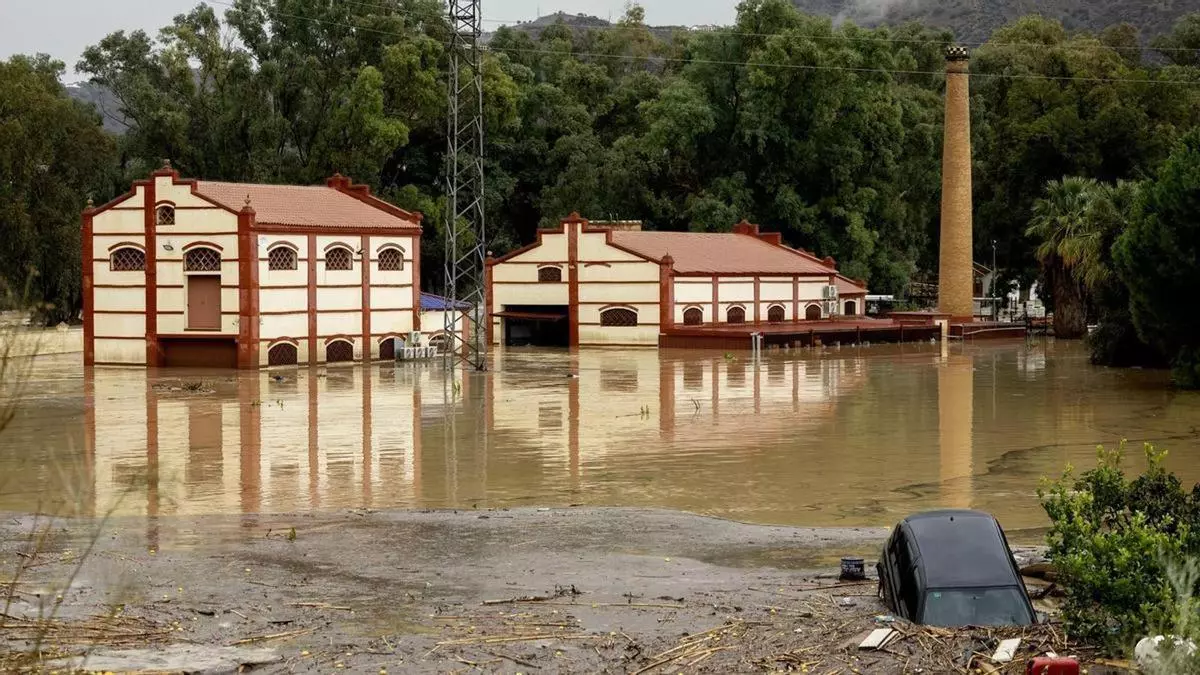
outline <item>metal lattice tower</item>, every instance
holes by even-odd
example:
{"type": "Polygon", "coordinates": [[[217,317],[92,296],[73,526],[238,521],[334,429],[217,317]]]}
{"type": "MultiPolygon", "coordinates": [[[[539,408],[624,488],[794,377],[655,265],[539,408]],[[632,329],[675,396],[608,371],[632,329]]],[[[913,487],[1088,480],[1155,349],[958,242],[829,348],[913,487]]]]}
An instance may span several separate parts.
{"type": "Polygon", "coordinates": [[[445,329],[452,367],[459,356],[477,370],[486,369],[486,321],[490,321],[485,308],[484,268],[486,252],[486,235],[484,205],[484,131],[481,53],[478,43],[480,35],[480,0],[448,0],[451,28],[449,59],[446,182],[448,214],[445,245],[445,294],[450,299],[468,303],[473,307],[470,329],[464,331],[457,311],[445,311],[445,329]]]}

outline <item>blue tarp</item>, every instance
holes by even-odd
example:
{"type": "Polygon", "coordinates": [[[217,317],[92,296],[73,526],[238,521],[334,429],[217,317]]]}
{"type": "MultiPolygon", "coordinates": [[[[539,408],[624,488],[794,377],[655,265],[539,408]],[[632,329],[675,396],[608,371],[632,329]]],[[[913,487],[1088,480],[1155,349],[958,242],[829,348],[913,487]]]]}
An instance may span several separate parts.
{"type": "Polygon", "coordinates": [[[462,310],[467,310],[472,306],[468,303],[460,301],[453,301],[444,297],[430,293],[422,292],[420,295],[420,309],[423,311],[445,311],[451,308],[462,310]]]}

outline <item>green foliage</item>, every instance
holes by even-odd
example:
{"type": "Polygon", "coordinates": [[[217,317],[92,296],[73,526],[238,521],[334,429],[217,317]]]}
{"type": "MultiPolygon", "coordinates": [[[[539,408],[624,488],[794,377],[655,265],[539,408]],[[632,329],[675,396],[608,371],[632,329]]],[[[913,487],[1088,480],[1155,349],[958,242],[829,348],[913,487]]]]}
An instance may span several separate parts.
{"type": "Polygon", "coordinates": [[[1075,639],[1102,646],[1114,652],[1131,651],[1136,640],[1163,627],[1177,616],[1177,598],[1167,574],[1167,564],[1200,554],[1200,505],[1192,492],[1185,492],[1177,478],[1162,466],[1166,453],[1146,444],[1147,471],[1130,481],[1121,466],[1124,443],[1111,452],[1100,447],[1098,467],[1074,479],[1070,469],[1057,481],[1044,485],[1038,493],[1052,524],[1047,537],[1051,557],[1067,592],[1062,614],[1067,632],[1075,639]]]}
{"type": "Polygon", "coordinates": [[[1116,242],[1113,251],[1118,273],[1128,289],[1132,322],[1142,340],[1171,358],[1175,380],[1181,387],[1200,388],[1200,314],[1180,305],[1189,301],[1200,286],[1200,128],[1181,139],[1154,179],[1143,187],[1142,210],[1116,242]]]}
{"type": "Polygon", "coordinates": [[[68,98],[59,81],[64,66],[43,55],[33,58],[18,56],[0,63],[0,306],[6,296],[19,296],[31,304],[44,322],[72,321],[81,307],[80,214],[89,197],[105,198],[114,156],[114,145],[101,129],[99,116],[91,109],[68,98]]]}

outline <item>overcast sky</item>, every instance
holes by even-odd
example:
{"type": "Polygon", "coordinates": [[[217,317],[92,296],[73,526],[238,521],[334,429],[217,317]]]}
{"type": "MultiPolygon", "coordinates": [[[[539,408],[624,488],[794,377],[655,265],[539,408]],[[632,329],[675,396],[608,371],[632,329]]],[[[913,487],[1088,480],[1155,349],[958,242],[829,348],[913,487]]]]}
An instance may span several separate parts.
{"type": "MultiPolygon", "coordinates": [[[[83,49],[113,31],[143,29],[153,35],[175,16],[199,4],[199,0],[0,0],[0,58],[6,59],[14,53],[47,53],[67,64],[67,81],[74,80],[73,67],[83,49]]],[[[557,11],[591,14],[603,18],[620,18],[627,0],[483,0],[484,30],[494,30],[500,23],[531,19],[557,11]]],[[[724,24],[733,22],[737,0],[642,0],[648,24],[724,24]]],[[[220,14],[229,7],[226,1],[210,0],[209,4],[220,14]]]]}

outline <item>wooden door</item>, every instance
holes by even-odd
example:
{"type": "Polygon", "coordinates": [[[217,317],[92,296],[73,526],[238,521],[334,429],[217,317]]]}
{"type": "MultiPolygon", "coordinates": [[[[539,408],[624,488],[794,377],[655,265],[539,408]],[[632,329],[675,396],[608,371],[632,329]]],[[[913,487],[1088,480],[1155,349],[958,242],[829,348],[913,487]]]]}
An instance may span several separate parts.
{"type": "Polygon", "coordinates": [[[199,330],[221,330],[221,292],[220,275],[191,275],[187,278],[188,292],[188,305],[187,309],[188,329],[199,330]]]}

